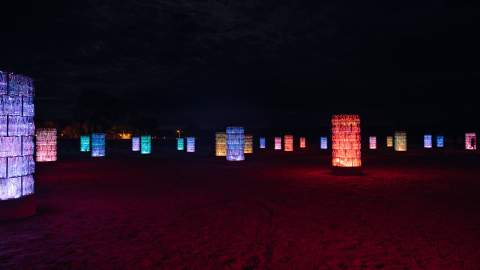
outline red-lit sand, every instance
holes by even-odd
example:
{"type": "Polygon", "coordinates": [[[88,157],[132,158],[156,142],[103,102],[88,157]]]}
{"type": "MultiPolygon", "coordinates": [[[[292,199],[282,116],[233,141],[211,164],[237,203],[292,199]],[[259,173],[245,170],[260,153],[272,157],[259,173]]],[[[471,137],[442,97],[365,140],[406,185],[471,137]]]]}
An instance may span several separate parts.
{"type": "Polygon", "coordinates": [[[459,157],[436,158],[427,162],[421,157],[383,157],[366,161],[365,177],[341,177],[331,175],[326,154],[321,157],[296,153],[273,153],[259,156],[242,163],[228,163],[221,159],[180,155],[170,159],[163,157],[121,157],[106,159],[74,159],[39,165],[37,176],[39,212],[34,218],[0,224],[0,269],[292,269],[480,269],[480,159],[459,157]]]}

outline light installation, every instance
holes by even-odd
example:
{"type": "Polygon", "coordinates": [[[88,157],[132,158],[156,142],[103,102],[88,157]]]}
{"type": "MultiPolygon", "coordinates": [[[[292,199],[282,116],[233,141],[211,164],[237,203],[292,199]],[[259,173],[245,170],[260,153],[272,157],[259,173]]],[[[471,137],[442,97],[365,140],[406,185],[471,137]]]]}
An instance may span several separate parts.
{"type": "Polygon", "coordinates": [[[221,157],[225,157],[227,154],[227,134],[224,132],[217,132],[215,135],[215,152],[216,156],[221,157]]]}
{"type": "Polygon", "coordinates": [[[299,148],[304,149],[306,148],[306,138],[304,137],[300,137],[299,142],[299,148]]]}
{"type": "Polygon", "coordinates": [[[177,149],[178,151],[182,151],[186,150],[184,148],[184,138],[177,138],[177,149]]]}
{"type": "Polygon", "coordinates": [[[253,152],[253,135],[247,134],[246,134],[244,138],[244,154],[252,154],[253,152]]]}
{"type": "Polygon", "coordinates": [[[195,137],[187,137],[186,139],[187,147],[186,145],[187,152],[191,153],[195,152],[195,137]]]}
{"type": "Polygon", "coordinates": [[[227,137],[227,154],[226,159],[229,161],[243,161],[244,159],[244,150],[245,142],[244,129],[241,127],[227,127],[226,131],[227,137]]]}
{"type": "Polygon", "coordinates": [[[443,135],[437,135],[436,138],[436,147],[439,148],[444,148],[445,142],[444,142],[445,140],[443,135]]]}
{"type": "Polygon", "coordinates": [[[294,141],[293,135],[285,135],[284,138],[284,151],[287,152],[292,152],[293,150],[293,139],[294,141]]]}
{"type": "Polygon", "coordinates": [[[373,150],[377,149],[377,137],[375,136],[370,136],[369,139],[369,149],[373,150]]]}
{"type": "Polygon", "coordinates": [[[466,133],[465,136],[465,149],[468,150],[476,150],[477,148],[477,144],[476,133],[466,133]]]}
{"type": "Polygon", "coordinates": [[[343,167],[356,168],[361,167],[361,136],[360,119],[359,115],[334,115],[332,118],[332,163],[333,167],[343,167]]]}
{"type": "Polygon", "coordinates": [[[105,155],[105,134],[103,133],[93,133],[91,137],[91,156],[94,157],[104,157],[105,155]]]}
{"type": "Polygon", "coordinates": [[[5,73],[0,71],[0,219],[6,219],[22,217],[32,215],[35,211],[35,204],[32,198],[34,191],[34,173],[35,169],[34,150],[34,137],[35,133],[34,118],[34,106],[33,99],[34,93],[33,80],[28,77],[11,73],[5,73]],[[17,202],[9,203],[14,200],[17,202]]]}
{"type": "Polygon", "coordinates": [[[429,149],[433,148],[432,147],[432,135],[426,134],[428,135],[424,135],[424,148],[429,149]]]}
{"type": "Polygon", "coordinates": [[[260,137],[259,140],[259,145],[260,149],[265,149],[266,147],[266,138],[264,137],[260,137]]]}
{"type": "Polygon", "coordinates": [[[320,137],[320,148],[323,150],[327,150],[328,148],[328,138],[326,137],[320,137]]]}
{"type": "Polygon", "coordinates": [[[407,133],[403,131],[398,131],[400,132],[395,132],[394,137],[394,147],[395,151],[399,152],[403,152],[407,151],[407,133]]]}
{"type": "Polygon", "coordinates": [[[281,150],[282,148],[282,141],[281,137],[275,137],[274,140],[274,150],[281,150]]]}
{"type": "Polygon", "coordinates": [[[149,135],[144,135],[140,137],[141,150],[141,154],[151,154],[151,136],[149,135]]]}
{"type": "Polygon", "coordinates": [[[133,137],[132,138],[132,151],[136,152],[140,151],[140,137],[136,136],[135,136],[133,137]]]}
{"type": "Polygon", "coordinates": [[[41,129],[37,129],[36,134],[36,162],[51,162],[57,160],[57,130],[53,128],[43,128],[41,129]]]}
{"type": "Polygon", "coordinates": [[[387,148],[392,148],[394,144],[394,141],[392,136],[387,136],[386,139],[387,148]]]}
{"type": "Polygon", "coordinates": [[[83,152],[89,152],[90,150],[90,136],[88,135],[84,135],[80,136],[80,151],[83,152]]]}

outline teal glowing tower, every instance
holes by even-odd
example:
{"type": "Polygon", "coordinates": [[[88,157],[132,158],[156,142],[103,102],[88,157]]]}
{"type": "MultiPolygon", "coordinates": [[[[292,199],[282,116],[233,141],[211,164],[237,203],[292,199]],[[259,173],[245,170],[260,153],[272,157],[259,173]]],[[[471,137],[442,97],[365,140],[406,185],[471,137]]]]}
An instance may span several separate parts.
{"type": "Polygon", "coordinates": [[[143,135],[145,136],[141,136],[140,141],[141,139],[141,154],[151,154],[151,136],[149,135],[143,135]]]}
{"type": "Polygon", "coordinates": [[[80,136],[80,152],[90,152],[90,136],[88,135],[84,135],[80,136]]]}
{"type": "Polygon", "coordinates": [[[184,138],[177,138],[177,150],[180,151],[184,151],[185,149],[185,147],[184,138]]]}

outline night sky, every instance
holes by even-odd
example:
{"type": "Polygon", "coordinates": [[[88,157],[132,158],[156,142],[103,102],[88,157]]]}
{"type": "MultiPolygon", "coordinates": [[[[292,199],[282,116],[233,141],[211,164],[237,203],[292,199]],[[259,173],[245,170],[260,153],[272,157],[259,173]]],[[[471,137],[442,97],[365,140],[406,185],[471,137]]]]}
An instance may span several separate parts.
{"type": "Polygon", "coordinates": [[[0,70],[16,72],[32,76],[36,81],[38,121],[54,120],[63,123],[80,120],[94,107],[98,114],[108,114],[109,119],[153,119],[162,127],[189,126],[205,129],[214,129],[238,123],[253,128],[307,128],[327,125],[332,113],[360,113],[365,124],[372,126],[464,129],[480,127],[477,94],[480,84],[480,42],[478,37],[480,6],[477,1],[322,1],[244,0],[240,1],[142,0],[23,1],[17,0],[7,6],[2,2],[2,38],[0,44],[0,70]]]}

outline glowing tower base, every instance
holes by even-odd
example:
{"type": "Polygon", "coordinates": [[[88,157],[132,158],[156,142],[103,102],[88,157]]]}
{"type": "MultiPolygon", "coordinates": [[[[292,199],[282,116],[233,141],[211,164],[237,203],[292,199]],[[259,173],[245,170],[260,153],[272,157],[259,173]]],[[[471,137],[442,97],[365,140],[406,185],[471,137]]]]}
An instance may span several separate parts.
{"type": "Polygon", "coordinates": [[[12,200],[0,201],[0,221],[5,220],[10,220],[24,218],[34,215],[36,212],[36,203],[35,196],[33,193],[32,195],[26,196],[19,199],[12,200]]]}

